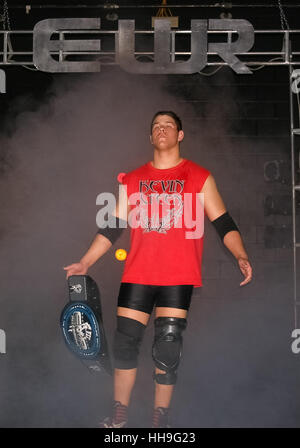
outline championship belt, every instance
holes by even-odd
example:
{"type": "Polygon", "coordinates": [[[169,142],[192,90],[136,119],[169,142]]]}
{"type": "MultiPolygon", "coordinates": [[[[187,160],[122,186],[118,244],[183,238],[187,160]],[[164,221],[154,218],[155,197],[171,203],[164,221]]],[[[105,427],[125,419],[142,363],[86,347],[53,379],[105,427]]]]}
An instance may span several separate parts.
{"type": "Polygon", "coordinates": [[[73,275],[68,278],[69,296],[69,301],[62,311],[60,321],[64,339],[68,349],[80,359],[91,371],[98,372],[106,371],[107,373],[112,374],[112,370],[102,318],[101,303],[99,290],[95,281],[89,275],[73,275]]]}

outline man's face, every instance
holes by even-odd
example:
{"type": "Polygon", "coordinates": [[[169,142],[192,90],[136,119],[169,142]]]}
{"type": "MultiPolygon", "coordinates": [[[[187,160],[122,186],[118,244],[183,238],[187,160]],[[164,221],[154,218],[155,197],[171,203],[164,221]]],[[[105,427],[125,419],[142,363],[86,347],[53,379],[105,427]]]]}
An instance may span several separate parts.
{"type": "Polygon", "coordinates": [[[175,120],[171,117],[167,115],[158,115],[155,119],[152,128],[152,133],[150,137],[151,143],[158,149],[164,150],[165,149],[170,149],[176,146],[179,142],[183,140],[184,134],[182,130],[180,131],[177,130],[177,126],[175,120]]]}

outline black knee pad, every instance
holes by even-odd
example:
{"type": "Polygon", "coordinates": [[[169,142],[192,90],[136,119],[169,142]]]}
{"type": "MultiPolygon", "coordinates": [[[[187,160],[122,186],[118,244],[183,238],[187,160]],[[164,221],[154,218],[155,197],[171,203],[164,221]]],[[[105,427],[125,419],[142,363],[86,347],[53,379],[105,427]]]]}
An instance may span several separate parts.
{"type": "Polygon", "coordinates": [[[139,349],[144,333],[146,326],[140,322],[136,320],[129,318],[121,316],[117,316],[117,328],[115,332],[114,342],[113,346],[113,350],[115,361],[115,367],[119,369],[129,369],[136,368],[138,359],[139,349]]]}
{"type": "Polygon", "coordinates": [[[171,317],[160,317],[155,320],[155,333],[154,342],[152,348],[152,356],[155,363],[156,367],[166,372],[166,374],[154,374],[154,378],[158,384],[175,384],[177,377],[177,369],[180,361],[182,350],[182,332],[186,327],[187,323],[186,319],[171,317]]]}

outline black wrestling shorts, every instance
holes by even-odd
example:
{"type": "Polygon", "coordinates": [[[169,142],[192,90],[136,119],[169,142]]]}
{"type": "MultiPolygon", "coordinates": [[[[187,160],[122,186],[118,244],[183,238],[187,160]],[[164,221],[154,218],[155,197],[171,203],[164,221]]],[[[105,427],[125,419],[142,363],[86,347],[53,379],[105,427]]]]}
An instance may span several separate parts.
{"type": "Polygon", "coordinates": [[[151,314],[154,306],[159,307],[168,307],[188,310],[190,305],[193,289],[193,285],[174,285],[170,286],[146,285],[131,283],[121,283],[118,299],[118,307],[124,307],[140,311],[151,314]]]}

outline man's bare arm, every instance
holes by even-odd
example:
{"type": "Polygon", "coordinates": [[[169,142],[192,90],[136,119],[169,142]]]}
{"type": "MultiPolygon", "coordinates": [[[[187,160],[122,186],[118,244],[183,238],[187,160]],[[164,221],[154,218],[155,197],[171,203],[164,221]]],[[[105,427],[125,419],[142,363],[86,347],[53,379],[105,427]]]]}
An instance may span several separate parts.
{"type": "MultiPolygon", "coordinates": [[[[250,282],[252,278],[252,269],[240,234],[237,230],[233,230],[226,233],[223,239],[224,244],[237,260],[240,269],[245,278],[240,284],[240,286],[244,285],[250,282]]],[[[210,221],[214,221],[226,212],[226,208],[216,185],[216,183],[212,175],[210,174],[205,182],[201,192],[204,193],[204,205],[205,211],[210,221]]]]}
{"type": "MultiPolygon", "coordinates": [[[[81,259],[78,263],[74,263],[63,268],[66,272],[66,278],[72,275],[85,275],[90,267],[98,260],[109,250],[112,245],[111,241],[103,235],[97,234],[88,250],[81,259]]],[[[121,185],[119,200],[117,203],[116,207],[112,213],[112,215],[124,220],[127,220],[128,215],[129,207],[126,191],[126,189],[121,185]]]]}

